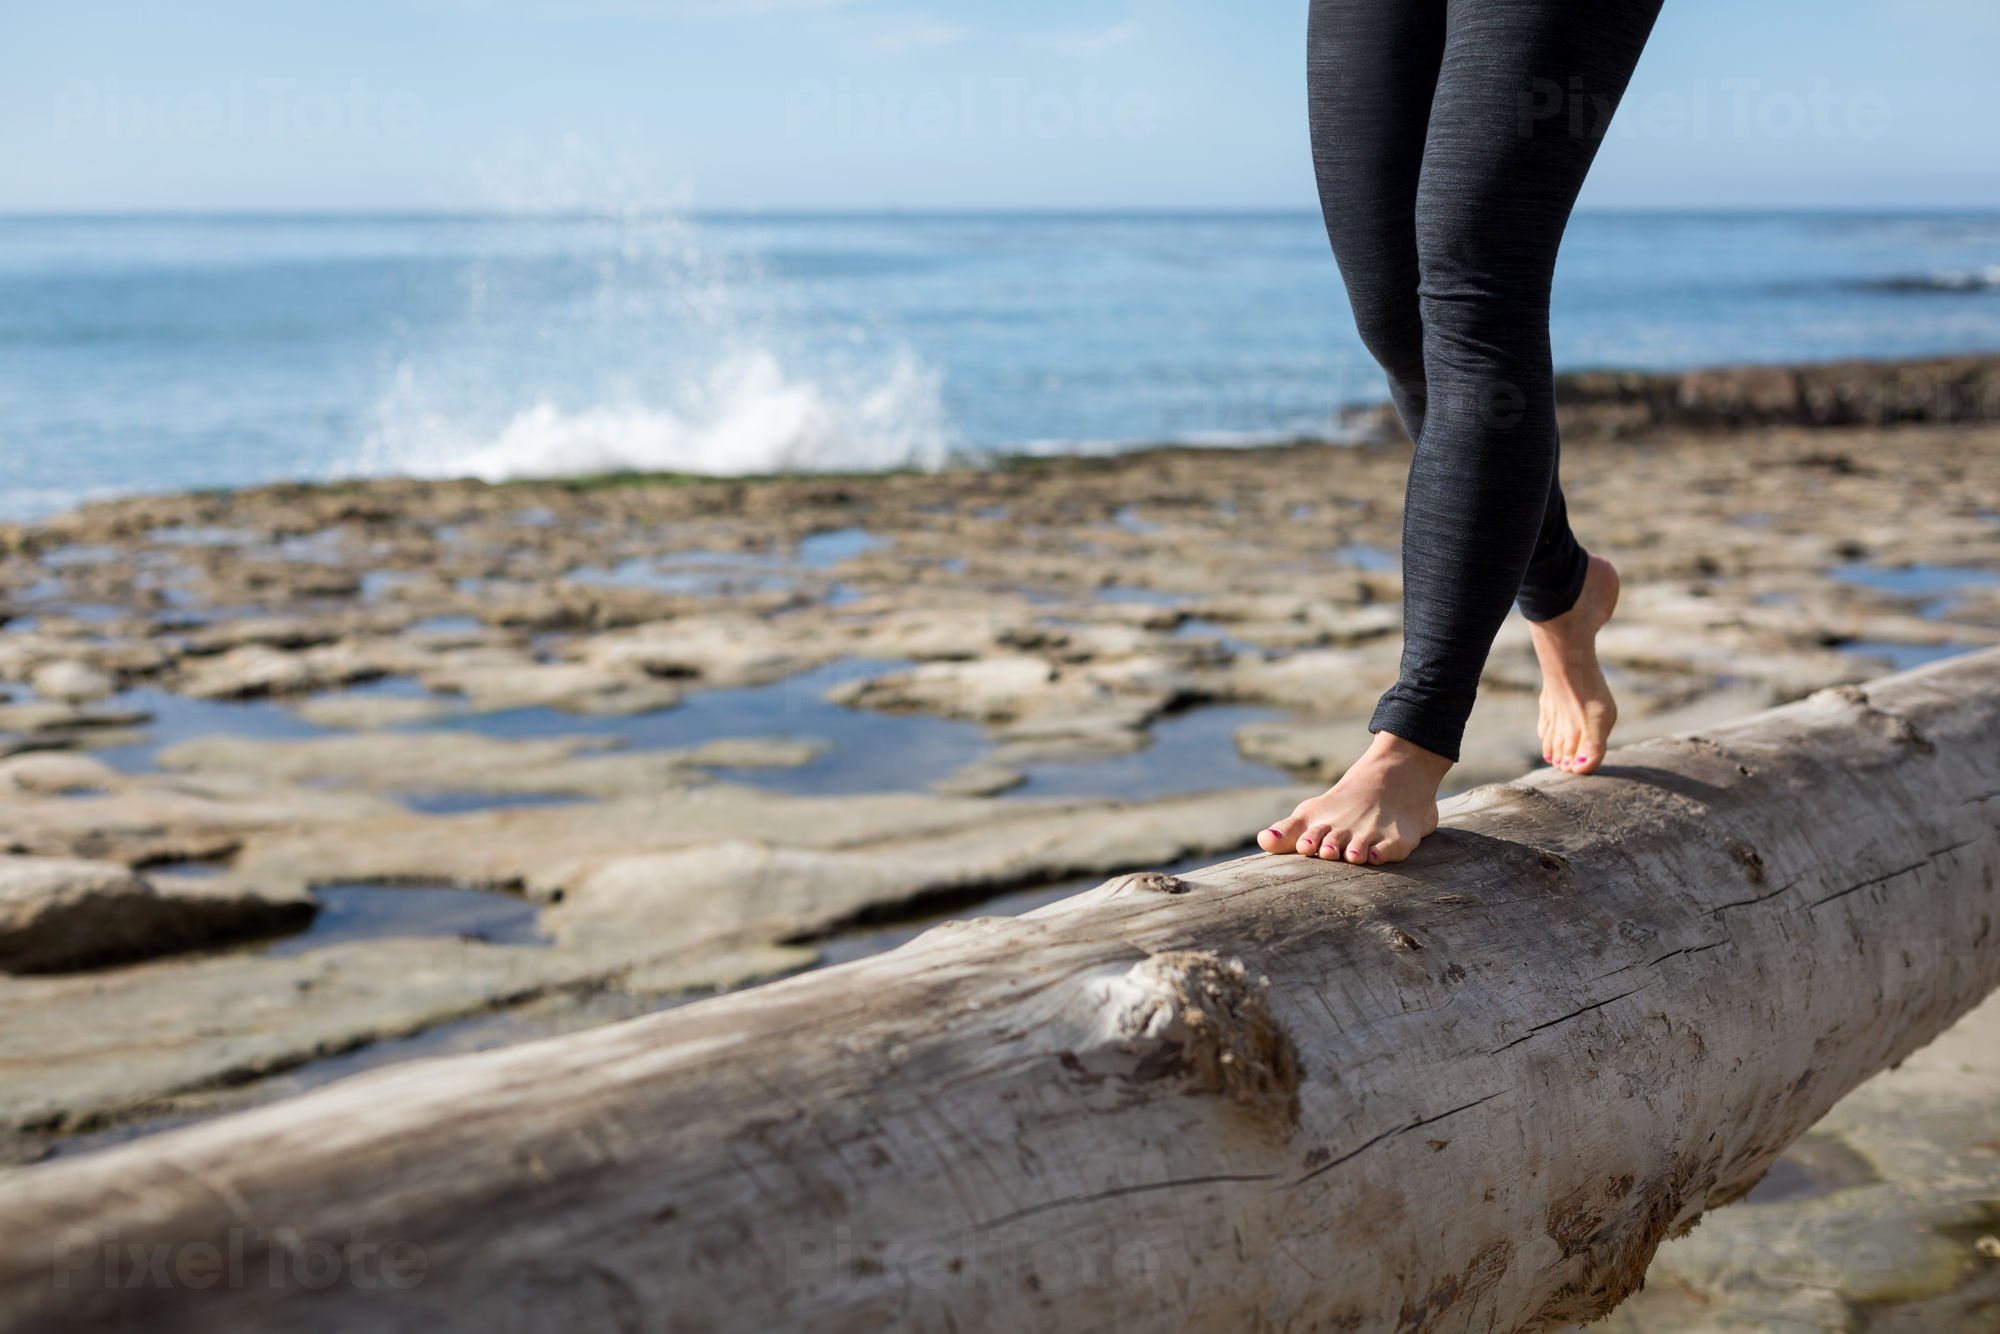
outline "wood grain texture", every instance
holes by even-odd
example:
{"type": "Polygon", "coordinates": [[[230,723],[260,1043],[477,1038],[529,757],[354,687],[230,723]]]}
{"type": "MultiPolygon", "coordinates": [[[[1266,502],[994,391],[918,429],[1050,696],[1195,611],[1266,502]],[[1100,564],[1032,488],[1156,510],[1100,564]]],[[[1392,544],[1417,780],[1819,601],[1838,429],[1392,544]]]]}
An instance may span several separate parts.
{"type": "Polygon", "coordinates": [[[2000,981],[2000,650],[1818,695],[1722,729],[1622,748],[1590,779],[1547,772],[1461,797],[1412,862],[1378,869],[1252,855],[1183,876],[1130,875],[1022,918],[946,924],[892,953],[581,1035],[376,1072],[292,1101],[7,1178],[0,1191],[0,1322],[18,1329],[1245,1330],[1514,1330],[1588,1319],[1634,1290],[1658,1242],[1747,1191],[1779,1152],[1847,1091],[1934,1037],[2000,981]]]}

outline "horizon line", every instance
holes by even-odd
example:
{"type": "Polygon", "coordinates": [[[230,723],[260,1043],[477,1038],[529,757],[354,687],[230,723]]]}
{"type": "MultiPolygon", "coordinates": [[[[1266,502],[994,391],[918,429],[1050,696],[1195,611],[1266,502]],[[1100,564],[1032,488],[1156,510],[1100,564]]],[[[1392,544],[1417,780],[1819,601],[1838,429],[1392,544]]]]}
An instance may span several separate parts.
{"type": "MultiPolygon", "coordinates": [[[[681,209],[666,205],[539,208],[488,206],[123,206],[92,208],[0,208],[0,221],[61,220],[588,220],[627,217],[733,220],[768,218],[823,219],[905,217],[928,218],[1023,217],[1172,218],[1318,217],[1316,205],[878,205],[705,206],[681,209]]],[[[1745,203],[1741,204],[1595,204],[1576,208],[1576,215],[1731,216],[1801,214],[1900,216],[1921,215],[2000,216],[2000,204],[1745,203]]]]}

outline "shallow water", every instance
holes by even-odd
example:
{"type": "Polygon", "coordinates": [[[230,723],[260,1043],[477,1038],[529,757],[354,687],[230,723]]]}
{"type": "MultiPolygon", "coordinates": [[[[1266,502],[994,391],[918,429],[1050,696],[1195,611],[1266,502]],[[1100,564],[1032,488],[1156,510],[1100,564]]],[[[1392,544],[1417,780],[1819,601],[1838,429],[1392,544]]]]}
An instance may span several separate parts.
{"type": "Polygon", "coordinates": [[[1107,603],[1162,607],[1170,609],[1182,606],[1189,600],[1187,595],[1168,591],[1133,585],[1107,585],[1097,589],[1094,594],[1098,600],[1107,603]]]}
{"type": "Polygon", "coordinates": [[[739,553],[685,553],[671,557],[642,557],[629,559],[614,566],[583,566],[564,576],[568,582],[586,586],[638,588],[693,596],[719,598],[753,593],[784,591],[790,587],[790,580],[777,571],[778,567],[760,557],[745,556],[739,553]]]}
{"type": "Polygon", "coordinates": [[[1873,640],[1851,640],[1838,645],[1839,651],[1888,661],[1893,671],[1903,671],[1976,650],[1983,646],[1975,644],[1955,643],[1925,645],[1873,640]]]}
{"type": "MultiPolygon", "coordinates": [[[[614,566],[584,566],[571,571],[565,578],[577,584],[643,588],[702,597],[717,597],[787,590],[797,572],[825,572],[852,558],[893,547],[893,540],[852,526],[810,534],[800,539],[789,554],[779,551],[686,549],[653,556],[631,558],[614,566]]],[[[844,600],[837,590],[828,603],[844,600]]]]}
{"type": "Polygon", "coordinates": [[[502,892],[448,887],[355,885],[334,885],[314,889],[321,907],[306,930],[281,938],[261,950],[270,955],[293,955],[335,944],[399,937],[445,937],[511,945],[548,943],[537,927],[538,907],[524,898],[502,892]]]}
{"type": "Polygon", "coordinates": [[[1203,617],[1187,617],[1174,629],[1176,638],[1210,641],[1236,655],[1253,659],[1267,658],[1271,654],[1264,647],[1238,637],[1224,624],[1203,617]]]}
{"type": "Polygon", "coordinates": [[[449,614],[427,617],[411,622],[406,629],[413,634],[475,634],[483,632],[487,628],[483,622],[474,616],[449,614]]]}
{"type": "Polygon", "coordinates": [[[91,750],[90,755],[124,772],[155,772],[155,755],[163,748],[194,738],[222,735],[277,741],[303,740],[337,734],[336,730],[312,723],[275,700],[220,701],[191,699],[153,687],[140,687],[120,693],[105,703],[108,708],[144,711],[151,719],[139,728],[148,738],[142,743],[91,750]]]}
{"type": "Polygon", "coordinates": [[[1936,619],[1950,615],[1962,601],[1961,595],[1966,589],[2000,586],[2000,570],[1969,566],[1955,566],[1921,562],[1900,566],[1884,566],[1865,561],[1852,561],[1834,567],[1828,572],[1835,579],[1906,599],[1922,599],[1913,609],[1919,616],[1936,619]]]}
{"type": "Polygon", "coordinates": [[[1835,579],[1891,593],[1916,596],[1946,594],[1970,587],[2000,586],[2000,571],[1976,567],[1918,563],[1901,566],[1883,566],[1858,560],[1837,566],[1830,572],[1835,579]]]}
{"type": "Polygon", "coordinates": [[[825,753],[798,768],[719,769],[714,772],[727,779],[794,794],[828,794],[924,788],[986,752],[990,745],[983,729],[974,724],[920,715],[883,715],[845,708],[826,701],[824,691],[839,683],[902,669],[909,664],[894,661],[847,659],[765,686],[691,692],[679,707],[635,716],[578,715],[542,707],[465,715],[399,726],[398,731],[463,730],[508,739],[567,736],[620,738],[635,750],[693,747],[712,740],[747,737],[815,738],[831,743],[825,753]]]}
{"type": "Polygon", "coordinates": [[[1810,1198],[1881,1180],[1872,1165],[1845,1143],[1829,1134],[1811,1131],[1788,1147],[1782,1156],[1775,1160],[1767,1174],[1743,1199],[1747,1204],[1765,1204],[1810,1198]]]}
{"type": "Polygon", "coordinates": [[[812,533],[798,541],[792,563],[804,568],[820,570],[829,569],[847,560],[875,551],[886,550],[894,545],[891,539],[876,535],[859,526],[812,533]]]}
{"type": "MultiPolygon", "coordinates": [[[[797,767],[717,767],[707,770],[719,779],[795,795],[840,795],[878,791],[920,791],[996,751],[986,729],[978,724],[921,714],[893,714],[847,708],[827,701],[825,691],[837,684],[905,669],[908,662],[848,658],[770,685],[690,692],[678,707],[637,715],[583,715],[545,707],[451,714],[383,729],[400,733],[467,732],[502,739],[601,738],[633,751],[688,748],[717,740],[751,737],[812,739],[828,743],[822,754],[797,767]]],[[[1135,753],[1022,766],[1028,781],[1009,796],[1106,796],[1135,799],[1287,781],[1282,771],[1240,757],[1232,733],[1246,723],[1285,717],[1282,710],[1210,704],[1157,721],[1148,747],[1135,753]]],[[[230,736],[273,741],[299,741],[352,733],[311,722],[278,700],[194,701],[151,687],[122,692],[109,705],[151,713],[144,743],[103,748],[91,754],[125,772],[154,772],[160,749],[202,736],[230,736]]],[[[441,814],[520,806],[565,804],[587,798],[566,794],[489,792],[469,789],[395,793],[412,810],[441,814]]],[[[355,685],[335,694],[435,700],[456,708],[457,697],[433,694],[411,677],[391,677],[355,685]]]]}
{"type": "Polygon", "coordinates": [[[1331,559],[1337,563],[1344,564],[1369,572],[1395,572],[1401,568],[1400,556],[1372,545],[1357,543],[1350,543],[1335,549],[1329,553],[1331,559]]]}
{"type": "Polygon", "coordinates": [[[1285,783],[1291,779],[1280,769],[1241,757],[1234,743],[1234,731],[1249,723],[1280,720],[1288,715],[1276,708],[1232,705],[1210,705],[1163,718],[1150,728],[1152,743],[1143,750],[1086,761],[1024,766],[1028,781],[1004,795],[1008,797],[1105,796],[1136,800],[1181,795],[1225,788],[1285,783]]]}
{"type": "Polygon", "coordinates": [[[486,810],[573,805],[590,799],[582,794],[536,792],[499,792],[470,789],[469,790],[401,791],[395,793],[395,799],[408,809],[425,814],[444,815],[486,810]]]}

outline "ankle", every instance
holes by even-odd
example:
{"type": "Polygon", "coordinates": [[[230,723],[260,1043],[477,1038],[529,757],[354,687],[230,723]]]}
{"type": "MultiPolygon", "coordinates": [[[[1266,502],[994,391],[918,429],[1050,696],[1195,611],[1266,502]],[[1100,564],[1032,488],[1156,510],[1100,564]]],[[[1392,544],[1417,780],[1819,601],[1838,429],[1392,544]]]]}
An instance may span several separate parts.
{"type": "Polygon", "coordinates": [[[1560,637],[1598,630],[1609,618],[1617,600],[1619,579],[1615,568],[1605,557],[1587,555],[1588,569],[1585,581],[1572,605],[1560,614],[1545,620],[1529,622],[1530,628],[1540,637],[1560,637]]]}
{"type": "Polygon", "coordinates": [[[1434,776],[1440,781],[1453,765],[1454,761],[1385,730],[1375,732],[1369,748],[1357,763],[1366,765],[1407,769],[1434,776]]]}

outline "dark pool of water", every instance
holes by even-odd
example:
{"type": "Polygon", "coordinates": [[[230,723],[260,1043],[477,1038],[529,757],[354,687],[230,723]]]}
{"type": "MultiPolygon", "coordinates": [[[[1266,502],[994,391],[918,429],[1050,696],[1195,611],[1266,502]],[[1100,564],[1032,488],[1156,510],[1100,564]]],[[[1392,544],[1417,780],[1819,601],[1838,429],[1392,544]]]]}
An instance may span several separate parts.
{"type": "Polygon", "coordinates": [[[157,882],[163,879],[201,880],[212,879],[222,874],[227,868],[225,863],[214,861],[177,861],[151,863],[144,868],[147,879],[157,882]]]}
{"type": "Polygon", "coordinates": [[[15,632],[24,633],[39,629],[47,620],[65,618],[87,625],[107,623],[132,614],[129,608],[108,604],[67,602],[63,603],[38,603],[35,612],[14,617],[6,622],[7,628],[15,632]]]}
{"type": "Polygon", "coordinates": [[[628,559],[614,566],[582,566],[570,572],[567,579],[582,584],[637,587],[702,597],[782,590],[790,586],[790,575],[800,571],[824,571],[863,554],[891,547],[892,541],[859,527],[847,527],[807,535],[798,541],[793,552],[692,549],[628,559]]]}
{"type": "Polygon", "coordinates": [[[1181,594],[1148,588],[1122,585],[1102,586],[1095,591],[1098,600],[1109,603],[1144,605],[1172,608],[1181,606],[1187,599],[1181,594]]]}
{"type": "Polygon", "coordinates": [[[1286,718],[1283,710],[1249,706],[1222,705],[1198,708],[1157,721],[1151,729],[1152,743],[1143,750],[1080,762],[1039,764],[1024,768],[1028,781],[1007,793],[1007,797],[1106,796],[1142,800],[1228,788],[1289,782],[1289,776],[1278,768],[1243,758],[1235,747],[1234,732],[1246,724],[1286,718]]]}
{"type": "Polygon", "coordinates": [[[1351,543],[1332,550],[1330,555],[1336,562],[1371,572],[1392,572],[1400,569],[1400,559],[1394,554],[1369,544],[1351,543]]]}
{"type": "Polygon", "coordinates": [[[1144,517],[1142,513],[1130,505],[1119,508],[1113,513],[1112,520],[1113,524],[1126,531],[1141,535],[1154,533],[1160,531],[1161,525],[1144,517]]]}
{"type": "Polygon", "coordinates": [[[1871,640],[1850,640],[1838,645],[1840,651],[1888,661],[1893,671],[1903,671],[1972,651],[1982,646],[1973,644],[1957,643],[1923,645],[1871,640]]]}
{"type": "Polygon", "coordinates": [[[470,615],[448,614],[422,618],[411,623],[407,628],[411,632],[433,634],[468,634],[481,632],[485,627],[479,619],[470,615]]]}
{"type": "Polygon", "coordinates": [[[1959,600],[1956,595],[1969,588],[2000,586],[2000,570],[1975,567],[1922,563],[1893,567],[1882,566],[1864,561],[1852,561],[1833,567],[1828,573],[1837,580],[1904,597],[1927,599],[1915,609],[1921,615],[1934,618],[1948,614],[1959,600]]]}
{"type": "Polygon", "coordinates": [[[43,569],[63,569],[110,563],[126,559],[126,553],[117,546],[71,543],[43,551],[36,559],[43,569]]]}
{"type": "Polygon", "coordinates": [[[396,799],[410,810],[428,814],[456,814],[482,810],[570,805],[589,800],[588,796],[581,794],[541,792],[498,792],[471,790],[422,791],[395,793],[396,799]]]}
{"type": "Polygon", "coordinates": [[[565,576],[569,581],[583,585],[638,588],[702,597],[715,597],[784,590],[791,582],[779,574],[761,572],[761,558],[737,558],[737,553],[705,553],[713,559],[698,560],[688,557],[665,559],[637,557],[609,567],[595,566],[580,567],[565,576]]]}
{"type": "MultiPolygon", "coordinates": [[[[581,715],[545,707],[458,714],[396,725],[399,732],[468,731],[505,740],[566,736],[602,737],[638,751],[699,746],[708,741],[749,737],[802,737],[828,743],[823,753],[797,768],[715,768],[717,778],[802,796],[923,790],[995,749],[984,728],[972,723],[920,714],[887,714],[838,706],[823,696],[835,684],[905,669],[910,663],[849,658],[768,686],[691,692],[680,707],[635,716],[581,715]]],[[[1152,797],[1285,780],[1281,771],[1240,757],[1232,733],[1245,723],[1284,717],[1282,711],[1244,706],[1209,706],[1163,719],[1152,728],[1152,743],[1142,751],[1074,762],[1046,762],[1027,767],[1028,781],[1012,795],[1152,797]]],[[[157,750],[192,738],[221,735],[291,742],[347,734],[306,720],[278,701],[193,701],[151,687],[123,692],[112,705],[151,713],[147,742],[92,752],[126,772],[154,772],[157,750]]],[[[561,804],[582,799],[568,794],[482,792],[466,789],[401,794],[400,799],[413,810],[441,814],[516,806],[561,804]]],[[[384,678],[340,693],[398,698],[438,698],[412,678],[384,678]]]]}
{"type": "Polygon", "coordinates": [[[1263,647],[1239,638],[1224,624],[1202,617],[1187,617],[1175,628],[1174,634],[1177,638],[1212,641],[1233,653],[1252,658],[1265,658],[1270,655],[1263,647]]]}
{"type": "Polygon", "coordinates": [[[1763,1179],[1743,1198],[1747,1203],[1758,1204],[1809,1198],[1856,1186],[1873,1183],[1880,1179],[1871,1163],[1833,1135],[1811,1131],[1793,1144],[1775,1161],[1763,1179]]]}
{"type": "Polygon", "coordinates": [[[187,525],[168,527],[155,527],[148,532],[146,540],[157,545],[205,548],[229,548],[255,545],[263,541],[261,533],[250,530],[217,526],[187,525]]]}
{"type": "Polygon", "coordinates": [[[621,739],[633,750],[691,747],[717,739],[752,737],[816,738],[830,744],[825,752],[801,767],[715,770],[719,777],[793,794],[825,794],[922,789],[991,750],[984,730],[975,724],[921,715],[888,715],[842,707],[824,699],[825,691],[836,684],[903,669],[910,665],[899,661],[846,659],[767,686],[691,692],[680,707],[637,716],[585,716],[542,707],[457,716],[401,726],[400,731],[462,729],[493,737],[521,739],[556,736],[598,736],[621,739]]]}
{"type": "Polygon", "coordinates": [[[321,906],[308,928],[264,947],[265,954],[293,955],[339,943],[376,939],[414,937],[443,937],[476,940],[494,944],[547,944],[537,929],[538,908],[523,898],[503,892],[445,887],[409,887],[370,885],[337,885],[314,889],[321,906]]]}
{"type": "Polygon", "coordinates": [[[125,772],[153,772],[156,767],[154,757],[159,749],[193,738],[222,735],[279,741],[301,740],[337,734],[335,730],[308,721],[280,703],[268,700],[228,701],[191,699],[152,687],[142,687],[120,693],[107,703],[108,708],[145,712],[151,720],[141,726],[148,739],[143,743],[92,750],[91,755],[125,772]]]}
{"type": "Polygon", "coordinates": [[[893,545],[892,540],[872,533],[861,527],[846,527],[807,535],[797,543],[792,563],[800,567],[811,569],[827,569],[847,560],[873,551],[886,549],[893,545]]]}

